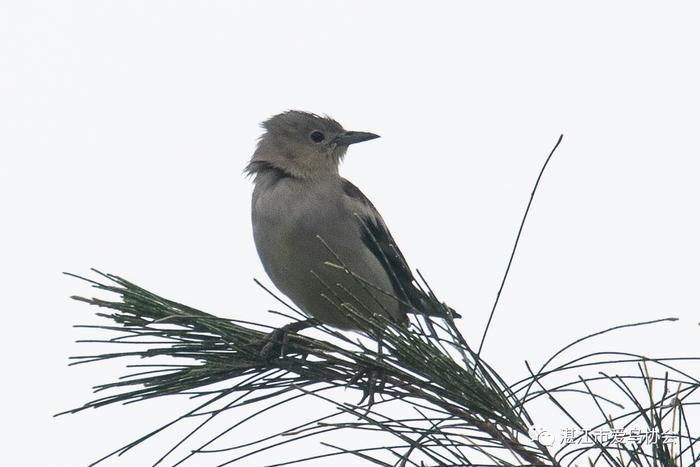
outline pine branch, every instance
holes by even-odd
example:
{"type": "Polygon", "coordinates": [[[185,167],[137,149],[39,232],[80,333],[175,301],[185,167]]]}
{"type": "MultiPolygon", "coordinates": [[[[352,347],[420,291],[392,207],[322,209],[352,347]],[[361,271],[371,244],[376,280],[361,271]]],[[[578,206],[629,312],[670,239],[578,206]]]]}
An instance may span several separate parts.
{"type": "MultiPolygon", "coordinates": [[[[376,349],[369,338],[356,339],[327,327],[320,327],[330,337],[327,341],[290,333],[283,358],[268,359],[261,355],[268,334],[257,325],[219,318],[187,306],[163,298],[119,277],[98,272],[105,282],[90,281],[98,290],[119,294],[120,300],[111,301],[95,298],[73,297],[77,300],[111,310],[100,314],[118,325],[89,326],[121,334],[99,343],[130,344],[138,349],[73,358],[76,364],[128,357],[143,359],[170,357],[178,362],[174,365],[155,364],[146,366],[147,370],[96,387],[96,391],[117,390],[113,394],[97,399],[66,413],[72,413],[113,403],[129,403],[172,394],[207,395],[214,398],[235,393],[251,392],[256,397],[246,399],[246,403],[258,402],[292,392],[301,392],[309,396],[332,387],[354,388],[364,392],[369,403],[344,410],[383,431],[387,430],[407,443],[410,453],[420,452],[439,463],[442,457],[433,451],[464,447],[463,435],[407,426],[402,429],[421,434],[420,442],[410,442],[411,438],[392,426],[393,421],[374,419],[374,398],[380,395],[384,400],[399,401],[412,407],[422,404],[439,414],[420,421],[436,426],[447,421],[459,421],[463,430],[478,432],[494,445],[529,463],[555,466],[545,449],[518,439],[527,434],[528,424],[516,414],[506,387],[499,384],[491,371],[466,347],[456,348],[464,341],[451,320],[436,321],[431,316],[416,317],[408,329],[377,314],[370,318],[351,309],[345,310],[368,335],[381,328],[382,350],[376,349]],[[204,392],[204,388],[223,382],[231,382],[224,387],[204,392]],[[472,361],[466,362],[455,359],[455,355],[469,355],[472,361]]],[[[499,456],[493,465],[506,465],[499,456]]],[[[118,452],[130,449],[133,443],[118,452]]]]}

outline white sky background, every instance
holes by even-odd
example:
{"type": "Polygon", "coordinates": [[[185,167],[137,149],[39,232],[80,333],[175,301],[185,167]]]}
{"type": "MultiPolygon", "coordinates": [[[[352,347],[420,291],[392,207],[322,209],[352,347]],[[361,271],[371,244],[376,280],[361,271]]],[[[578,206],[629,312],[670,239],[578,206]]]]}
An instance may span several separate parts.
{"type": "MultiPolygon", "coordinates": [[[[537,171],[561,132],[565,138],[543,179],[485,349],[485,357],[512,380],[525,374],[523,360],[539,363],[561,346],[588,333],[629,322],[677,315],[681,322],[619,333],[596,344],[658,355],[698,355],[699,313],[700,90],[698,13],[691,2],[361,2],[4,1],[0,6],[0,190],[3,227],[0,234],[3,334],[3,465],[84,465],[187,410],[180,398],[104,409],[53,419],[51,415],[92,399],[90,387],[124,374],[120,365],[101,364],[68,369],[67,357],[96,350],[73,340],[95,335],[70,328],[74,323],[91,322],[93,310],[67,297],[92,291],[61,271],[88,274],[90,266],[120,275],[166,297],[222,316],[282,323],[264,311],[276,304],[251,281],[254,276],[269,284],[254,249],[249,220],[251,182],[241,175],[266,117],[289,108],[330,114],[349,129],[373,131],[383,138],[352,147],[341,170],[375,202],[412,266],[420,268],[440,297],[462,313],[461,328],[474,344],[480,338],[537,171]]],[[[109,465],[135,465],[151,461],[182,432],[177,432],[109,465]]],[[[308,407],[299,406],[276,416],[290,421],[308,407]]],[[[276,459],[261,457],[239,465],[261,465],[276,459]]],[[[360,465],[348,459],[335,465],[360,465]]],[[[289,459],[300,454],[289,446],[289,459]]]]}

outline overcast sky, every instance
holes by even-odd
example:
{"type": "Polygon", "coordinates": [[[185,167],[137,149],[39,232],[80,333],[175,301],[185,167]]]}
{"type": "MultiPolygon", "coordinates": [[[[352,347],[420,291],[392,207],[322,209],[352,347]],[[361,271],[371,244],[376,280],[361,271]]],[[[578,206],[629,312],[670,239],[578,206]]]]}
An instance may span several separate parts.
{"type": "MultiPolygon", "coordinates": [[[[252,283],[254,277],[270,284],[256,257],[249,221],[251,182],[242,175],[265,118],[289,108],[330,114],[349,129],[377,132],[383,138],[351,148],[341,171],[374,201],[412,266],[420,268],[440,297],[463,315],[460,326],[472,343],[479,340],[538,170],[561,132],[565,137],[542,182],[485,349],[485,357],[508,378],[525,375],[523,360],[538,362],[577,337],[618,324],[674,315],[681,322],[621,333],[596,345],[625,347],[653,355],[699,354],[700,172],[700,90],[698,10],[694,2],[574,2],[164,1],[22,1],[0,3],[0,190],[3,226],[0,232],[4,371],[2,396],[5,427],[2,465],[85,465],[186,410],[179,399],[112,407],[52,420],[51,415],[89,400],[92,386],[124,374],[120,364],[67,368],[68,356],[91,353],[90,344],[74,344],[74,339],[96,337],[71,325],[91,321],[92,309],[67,297],[92,291],[61,271],[88,274],[91,266],[122,276],[171,299],[223,316],[279,324],[283,321],[264,312],[276,303],[252,283]]],[[[176,434],[106,465],[146,465],[176,434]]],[[[261,465],[272,460],[262,457],[243,465],[261,465]]],[[[299,414],[292,409],[280,416],[292,419],[299,414]]]]}

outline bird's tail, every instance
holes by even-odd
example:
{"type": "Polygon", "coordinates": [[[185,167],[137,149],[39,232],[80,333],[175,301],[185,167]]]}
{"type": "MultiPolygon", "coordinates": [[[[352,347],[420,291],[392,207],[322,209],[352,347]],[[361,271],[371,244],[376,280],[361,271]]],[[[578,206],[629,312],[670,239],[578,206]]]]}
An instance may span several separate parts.
{"type": "Polygon", "coordinates": [[[415,294],[411,297],[411,302],[414,306],[406,312],[413,314],[419,314],[446,319],[454,319],[461,318],[461,315],[452,308],[443,302],[441,302],[431,293],[426,293],[418,288],[414,288],[415,294]]]}

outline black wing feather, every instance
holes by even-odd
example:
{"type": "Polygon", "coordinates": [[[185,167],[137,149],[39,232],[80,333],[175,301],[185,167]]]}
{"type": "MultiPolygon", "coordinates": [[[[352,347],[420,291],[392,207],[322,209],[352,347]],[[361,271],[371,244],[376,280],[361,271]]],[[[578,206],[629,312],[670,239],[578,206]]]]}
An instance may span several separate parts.
{"type": "Polygon", "coordinates": [[[448,313],[454,318],[462,317],[451,308],[438,302],[433,295],[429,296],[416,286],[417,282],[408,264],[378,212],[369,199],[352,183],[343,179],[343,190],[347,196],[365,205],[371,214],[363,213],[357,213],[359,220],[362,224],[362,238],[363,242],[380,262],[389,275],[392,286],[397,297],[404,305],[404,313],[423,313],[428,315],[445,317],[448,313]]]}
{"type": "Polygon", "coordinates": [[[414,309],[426,312],[426,295],[414,285],[415,279],[408,264],[389,231],[369,199],[351,182],[343,180],[343,189],[346,195],[369,207],[371,212],[377,214],[372,216],[364,215],[357,213],[362,225],[362,238],[363,242],[379,261],[388,273],[395,293],[397,294],[397,298],[414,309]]]}

